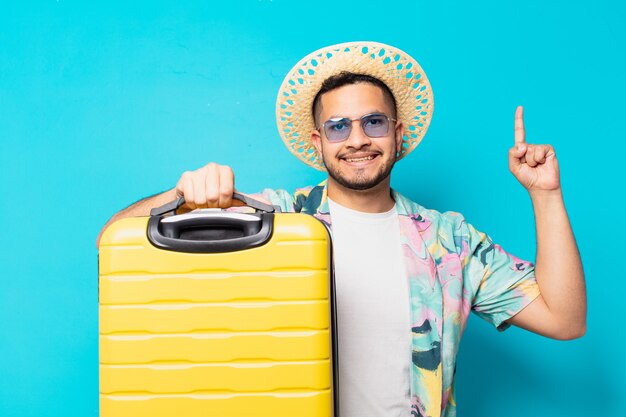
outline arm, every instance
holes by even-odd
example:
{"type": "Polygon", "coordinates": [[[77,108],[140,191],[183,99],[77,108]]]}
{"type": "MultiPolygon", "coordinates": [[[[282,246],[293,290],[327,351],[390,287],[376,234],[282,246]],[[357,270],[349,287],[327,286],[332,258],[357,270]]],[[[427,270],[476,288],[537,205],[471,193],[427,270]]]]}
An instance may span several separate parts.
{"type": "Polygon", "coordinates": [[[105,229],[112,223],[123,218],[139,216],[148,216],[152,208],[161,206],[181,196],[185,198],[185,204],[182,209],[186,211],[198,208],[214,208],[218,207],[225,208],[242,204],[232,199],[234,188],[234,174],[230,167],[210,163],[196,171],[186,171],[180,178],[175,188],[154,196],[143,199],[122,210],[111,217],[101,230],[97,238],[96,245],[98,247],[102,235],[105,229]]]}
{"type": "Polygon", "coordinates": [[[507,322],[551,338],[566,340],[583,336],[586,330],[586,292],[582,264],[574,236],[569,221],[562,196],[558,163],[553,148],[549,145],[529,145],[525,143],[525,132],[523,122],[523,111],[520,106],[516,112],[515,129],[515,145],[509,152],[509,166],[512,172],[520,182],[529,192],[534,209],[537,239],[536,278],[541,294],[534,301],[507,322]]]}

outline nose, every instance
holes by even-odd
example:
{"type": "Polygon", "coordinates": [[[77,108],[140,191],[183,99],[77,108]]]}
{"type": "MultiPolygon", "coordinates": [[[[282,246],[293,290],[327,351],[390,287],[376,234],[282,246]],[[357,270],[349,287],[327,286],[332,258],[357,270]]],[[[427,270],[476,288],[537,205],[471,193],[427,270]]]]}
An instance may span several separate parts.
{"type": "Polygon", "coordinates": [[[365,134],[360,124],[360,120],[355,120],[357,121],[352,121],[352,128],[349,137],[346,139],[345,146],[350,148],[359,149],[363,147],[371,144],[371,138],[365,134]]]}

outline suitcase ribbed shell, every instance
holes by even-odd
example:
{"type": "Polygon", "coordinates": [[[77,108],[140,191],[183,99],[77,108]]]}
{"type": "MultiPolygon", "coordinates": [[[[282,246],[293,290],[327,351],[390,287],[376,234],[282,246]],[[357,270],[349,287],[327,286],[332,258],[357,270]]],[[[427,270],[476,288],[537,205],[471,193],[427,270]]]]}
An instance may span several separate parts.
{"type": "Polygon", "coordinates": [[[331,327],[330,239],[324,225],[310,215],[286,213],[274,215],[273,237],[262,246],[235,252],[206,254],[174,252],[155,248],[146,237],[147,217],[127,218],[112,224],[101,238],[99,257],[100,345],[100,405],[102,417],[206,417],[281,416],[320,417],[333,416],[333,395],[331,327]]]}

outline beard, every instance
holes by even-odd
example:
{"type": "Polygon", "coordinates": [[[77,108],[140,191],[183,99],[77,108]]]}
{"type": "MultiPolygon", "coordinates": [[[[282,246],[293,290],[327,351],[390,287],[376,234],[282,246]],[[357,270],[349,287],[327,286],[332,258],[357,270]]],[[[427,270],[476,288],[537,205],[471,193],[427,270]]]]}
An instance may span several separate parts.
{"type": "Polygon", "coordinates": [[[389,158],[382,164],[378,172],[373,175],[367,174],[365,168],[361,168],[357,169],[353,178],[346,177],[338,167],[333,164],[328,164],[325,158],[322,156],[323,161],[329,176],[339,184],[348,189],[362,191],[370,189],[376,186],[386,179],[390,174],[396,160],[395,158],[395,154],[391,154],[389,158]]]}

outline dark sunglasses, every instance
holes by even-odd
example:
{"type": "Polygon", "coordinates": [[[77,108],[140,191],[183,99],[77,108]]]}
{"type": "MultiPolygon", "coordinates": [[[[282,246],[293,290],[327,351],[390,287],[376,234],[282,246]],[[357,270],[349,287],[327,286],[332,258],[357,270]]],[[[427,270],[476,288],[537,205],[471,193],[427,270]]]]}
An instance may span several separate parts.
{"type": "Polygon", "coordinates": [[[352,128],[353,121],[360,121],[361,128],[366,135],[371,138],[377,138],[386,136],[388,134],[390,121],[396,122],[397,120],[391,118],[384,114],[377,113],[368,114],[356,119],[342,118],[332,118],[323,123],[317,130],[323,129],[329,142],[338,142],[346,140],[350,135],[352,128]]]}

